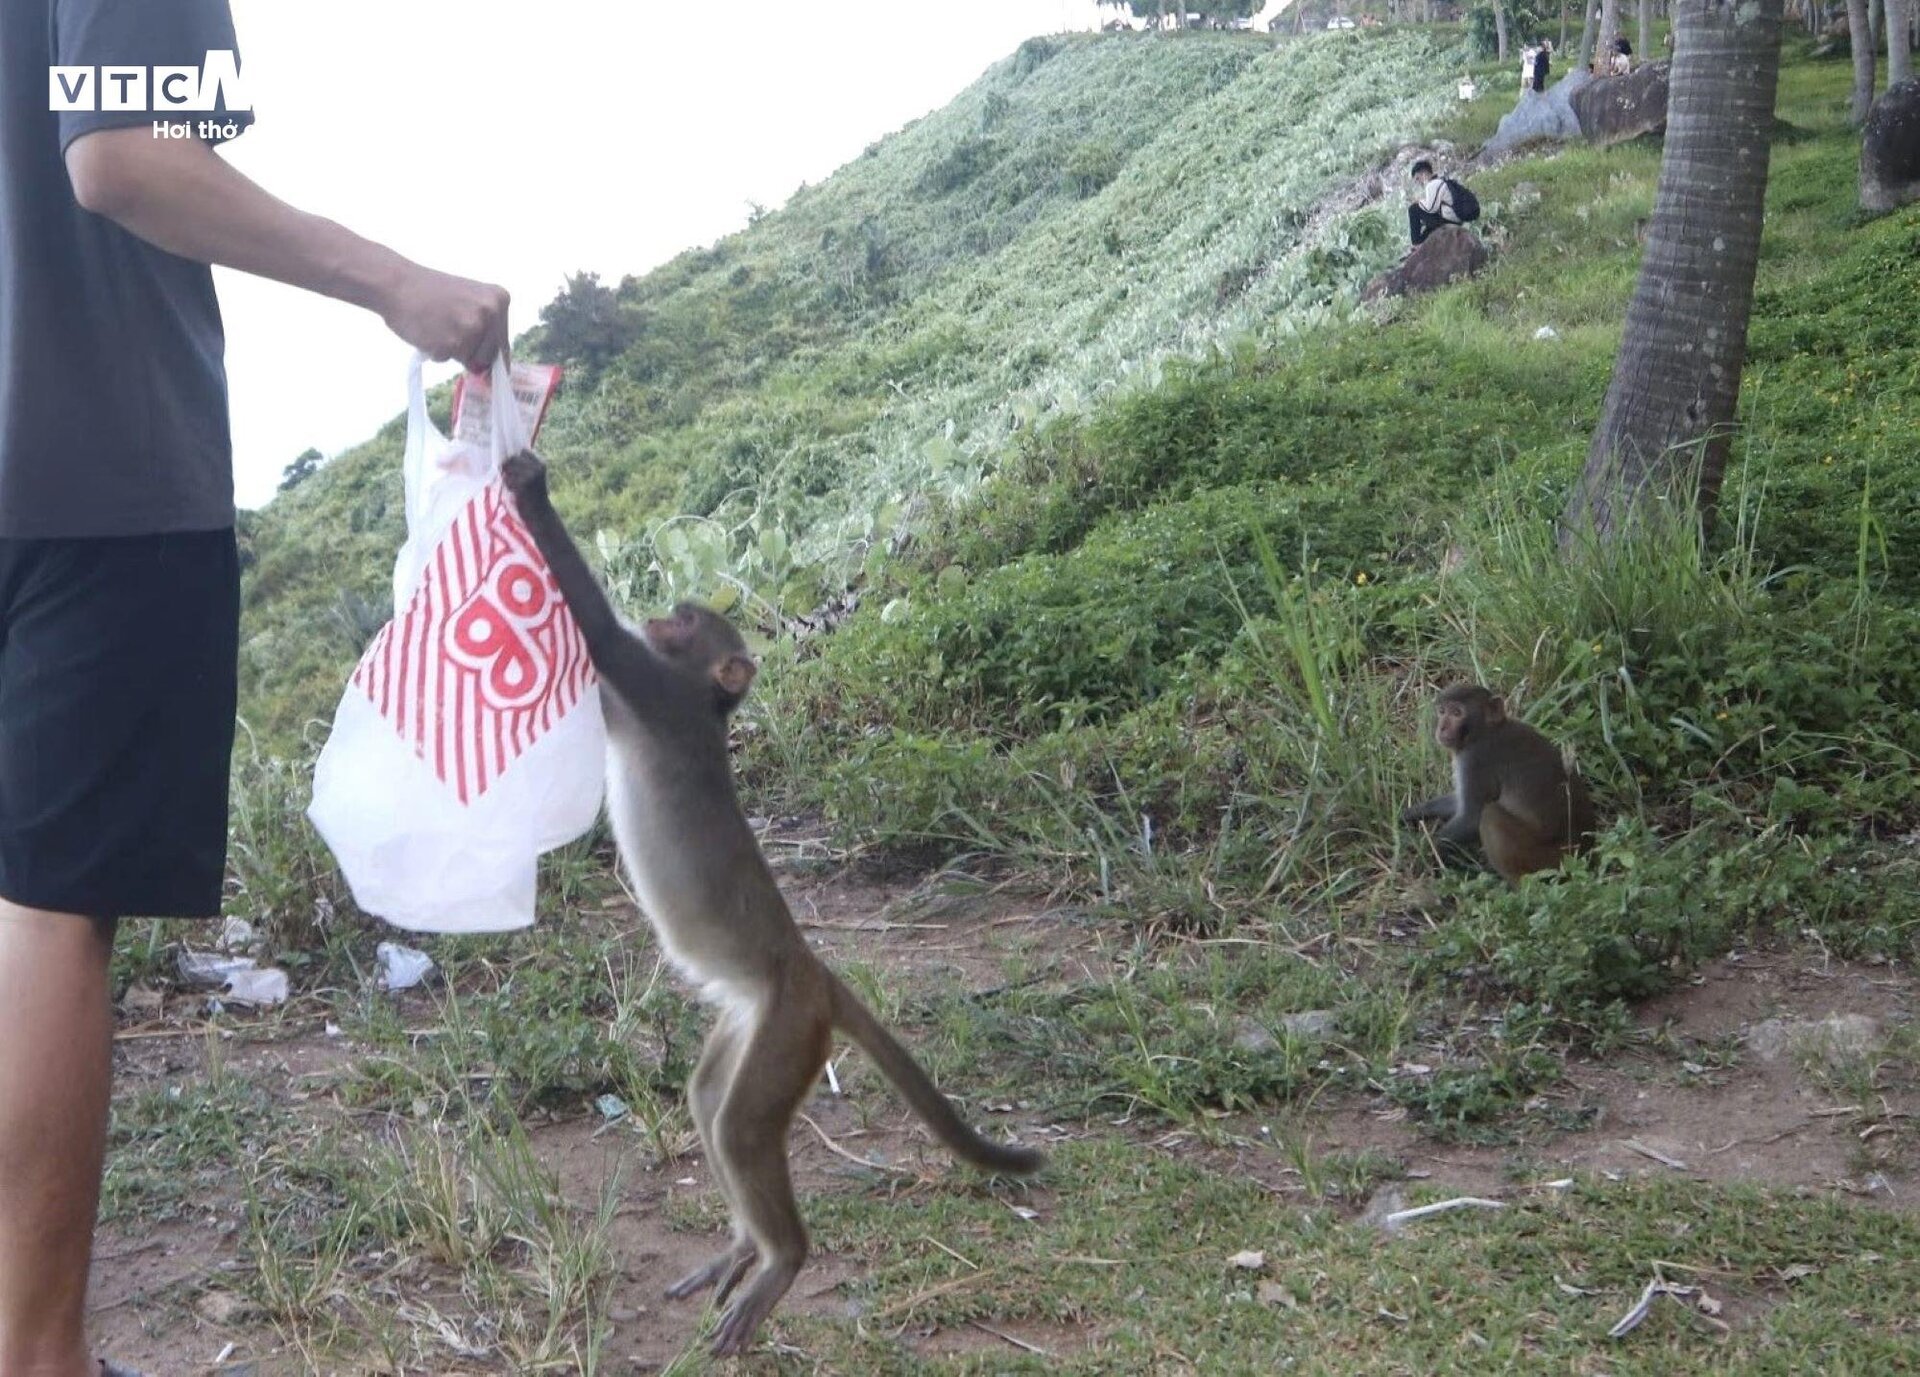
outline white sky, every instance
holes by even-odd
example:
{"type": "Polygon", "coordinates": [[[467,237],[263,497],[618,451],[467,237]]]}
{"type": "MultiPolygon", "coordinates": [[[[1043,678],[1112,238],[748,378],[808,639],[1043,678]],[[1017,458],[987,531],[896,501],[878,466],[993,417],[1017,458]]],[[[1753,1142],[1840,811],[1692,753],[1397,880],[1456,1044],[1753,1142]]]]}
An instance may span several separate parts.
{"type": "MultiPolygon", "coordinates": [[[[1088,0],[838,0],[818,5],[757,0],[669,5],[652,0],[324,0],[232,0],[255,126],[225,150],[232,162],[285,201],[332,218],[429,266],[503,283],[513,295],[515,333],[531,325],[570,271],[593,270],[612,282],[742,226],[751,200],[777,207],[803,182],[818,182],[879,137],[942,105],[1031,34],[1095,27],[1113,13],[1088,0]]],[[[310,444],[331,457],[403,410],[407,350],[373,314],[221,269],[239,502],[255,507],[271,496],[284,466],[310,444]]]]}

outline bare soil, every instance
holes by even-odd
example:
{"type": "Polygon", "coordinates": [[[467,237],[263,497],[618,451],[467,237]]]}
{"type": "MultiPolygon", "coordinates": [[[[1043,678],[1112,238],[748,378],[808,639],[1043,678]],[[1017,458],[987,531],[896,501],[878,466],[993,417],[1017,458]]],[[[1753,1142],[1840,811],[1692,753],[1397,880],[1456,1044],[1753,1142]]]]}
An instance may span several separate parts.
{"type": "MultiPolygon", "coordinates": [[[[1396,1111],[1354,1101],[1306,1110],[1314,1151],[1383,1152],[1414,1178],[1453,1194],[1497,1195],[1574,1171],[1630,1176],[1663,1173],[1815,1191],[1847,1190],[1891,1208],[1912,1209],[1920,1194],[1905,1162],[1876,1157],[1877,1126],[1920,1111],[1920,1105],[1885,1094],[1858,1106],[1837,1101],[1793,1055],[1767,1060],[1740,1049],[1746,1030],[1768,1019],[1817,1020],[1832,1014],[1864,1014],[1889,1030],[1913,1017],[1916,981],[1904,970],[1827,960],[1818,950],[1799,948],[1714,961],[1695,980],[1639,1010],[1647,1044],[1602,1061],[1580,1062],[1514,1141],[1494,1147],[1434,1143],[1396,1111]]],[[[870,968],[884,989],[987,991],[1018,980],[1069,983],[1102,976],[1114,963],[1098,926],[1016,894],[956,890],[844,874],[788,882],[798,920],[835,965],[870,968]]],[[[185,1216],[158,1226],[102,1227],[97,1242],[90,1315],[99,1350],[154,1374],[381,1371],[312,1363],[244,1313],[223,1317],[202,1299],[241,1260],[241,1202],[211,1197],[185,1216]]],[[[622,1277],[608,1352],[615,1372],[655,1372],[679,1355],[697,1332],[703,1301],[666,1302],[663,1287],[724,1246],[720,1223],[704,1233],[669,1224],[669,1204],[710,1202],[708,1175],[698,1153],[661,1163],[639,1135],[587,1113],[529,1128],[536,1151],[575,1208],[589,1213],[617,1173],[625,1195],[611,1232],[622,1277]]],[[[947,1171],[944,1157],[893,1096],[838,1093],[823,1080],[793,1134],[793,1170],[803,1195],[906,1188],[947,1171]]],[[[1289,1195],[1303,1187],[1271,1143],[1272,1120],[1234,1115],[1205,1135],[1098,1123],[1060,1127],[967,1096],[954,1087],[973,1117],[1031,1140],[1090,1133],[1131,1134],[1143,1150],[1197,1156],[1289,1195]]],[[[340,1112],[310,1089],[357,1054],[344,1038],[326,1036],[318,1013],[308,1030],[263,1043],[242,1023],[221,1044],[225,1065],[267,1087],[296,1114],[340,1112]]],[[[153,1022],[150,1010],[117,1046],[120,1095],[193,1076],[207,1064],[207,1036],[153,1022]]],[[[902,1335],[928,1355],[1031,1351],[1068,1354],[1096,1337],[1089,1328],[1008,1324],[902,1335]]],[[[787,1302],[787,1309],[842,1318],[858,1312],[842,1285],[861,1271],[861,1258],[817,1253],[787,1302]]],[[[834,1064],[842,1089],[864,1092],[877,1073],[852,1054],[834,1064]]]]}

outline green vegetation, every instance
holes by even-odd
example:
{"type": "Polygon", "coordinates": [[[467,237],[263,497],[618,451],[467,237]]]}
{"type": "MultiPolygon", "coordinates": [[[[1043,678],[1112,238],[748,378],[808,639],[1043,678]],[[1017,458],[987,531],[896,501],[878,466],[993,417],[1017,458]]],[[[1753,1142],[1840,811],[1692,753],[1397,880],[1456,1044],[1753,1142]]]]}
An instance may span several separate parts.
{"type": "MultiPolygon", "coordinates": [[[[1808,942],[1904,981],[1920,946],[1920,411],[1920,315],[1898,296],[1920,268],[1920,212],[1857,219],[1845,65],[1789,50],[1737,458],[1710,538],[1680,521],[1605,551],[1561,552],[1551,530],[1597,418],[1659,161],[1655,142],[1529,157],[1474,178],[1496,260],[1479,281],[1356,317],[1352,289],[1399,250],[1400,201],[1317,216],[1315,202],[1412,137],[1483,137],[1517,80],[1483,65],[1478,106],[1448,109],[1454,50],[1429,30],[1284,43],[1224,34],[1030,42],[959,99],[736,236],[615,289],[581,277],[547,313],[547,345],[578,364],[547,441],[567,515],[603,532],[598,556],[633,606],[682,590],[741,592],[750,619],[857,583],[860,608],[829,635],[772,644],[740,737],[750,806],[825,831],[782,876],[806,884],[822,852],[934,872],[900,911],[1046,895],[980,939],[993,978],[904,980],[865,946],[853,975],[955,1089],[1065,1139],[1037,1190],[855,1167],[806,1193],[821,1246],[851,1264],[832,1313],[783,1313],[769,1371],[1888,1371],[1910,1365],[1920,1238],[1908,1213],[1847,1203],[1838,1193],[1587,1173],[1557,1188],[1533,1164],[1596,1111],[1568,1064],[1593,1057],[1652,1082],[1723,1074],[1742,1053],[1636,1017],[1716,957],[1808,942]],[[1518,886],[1445,875],[1396,813],[1443,777],[1422,710],[1433,685],[1469,674],[1495,683],[1579,759],[1611,824],[1591,858],[1518,886]],[[1320,1148],[1323,1112],[1359,1106],[1408,1120],[1427,1144],[1501,1156],[1509,1209],[1436,1216],[1386,1241],[1354,1208],[1411,1165],[1390,1150],[1320,1148]],[[1655,1275],[1706,1287],[1722,1316],[1667,1302],[1620,1344],[1604,1332],[1655,1275]],[[914,1337],[977,1321],[1043,1346],[927,1350],[914,1337]]],[[[303,996],[248,1037],[293,1040],[322,1013],[354,1047],[294,1108],[208,1043],[209,1077],[121,1101],[108,1211],[125,1228],[180,1216],[199,1192],[239,1182],[236,1288],[285,1344],[435,1370],[454,1352],[503,1370],[599,1370],[621,1307],[655,1304],[618,1280],[614,1185],[565,1194],[538,1157],[540,1120],[576,1126],[612,1093],[628,1153],[672,1181],[691,1142],[680,1100],[700,1017],[659,973],[596,836],[552,863],[533,934],[432,943],[446,986],[401,1004],[368,985],[372,942],[304,822],[302,757],[365,635],[399,536],[394,428],[301,481],[250,523],[248,742],[237,777],[234,909],[260,922],[303,996]]],[[[1912,1170],[1920,1047],[1908,1030],[1796,1070],[1848,1140],[1851,1184],[1912,1170]]],[[[661,1193],[628,1208],[698,1234],[718,1227],[709,1200],[661,1193]]],[[[156,980],[166,932],[128,925],[121,980],[156,980]]],[[[861,1086],[858,1129],[894,1112],[861,1086]]]]}
{"type": "MultiPolygon", "coordinates": [[[[1397,251],[1389,219],[1375,215],[1316,220],[1315,205],[1441,111],[1447,91],[1419,77],[1451,41],[1414,30],[1357,46],[1331,37],[1280,47],[1257,35],[1033,39],[957,99],[739,233],[613,289],[581,277],[547,311],[530,351],[576,365],[541,436],[563,513],[599,526],[610,565],[633,576],[635,594],[714,589],[722,573],[739,575],[791,615],[860,575],[871,550],[899,537],[921,506],[970,492],[1021,431],[1153,378],[1160,360],[1240,338],[1286,334],[1326,318],[1397,251]]],[[[399,423],[269,505],[253,521],[246,673],[248,717],[282,747],[330,708],[366,633],[339,613],[383,594],[400,532],[399,423]]]]}

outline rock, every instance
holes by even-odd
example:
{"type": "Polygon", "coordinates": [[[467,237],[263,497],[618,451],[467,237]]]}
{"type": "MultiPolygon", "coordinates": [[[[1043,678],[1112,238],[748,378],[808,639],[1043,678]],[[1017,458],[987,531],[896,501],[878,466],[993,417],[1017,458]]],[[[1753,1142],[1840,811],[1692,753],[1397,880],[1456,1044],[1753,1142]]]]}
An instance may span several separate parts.
{"type": "Polygon", "coordinates": [[[1489,258],[1486,248],[1472,232],[1462,226],[1444,225],[1413,249],[1397,267],[1381,274],[1368,283],[1361,293],[1361,301],[1372,301],[1391,296],[1401,296],[1433,290],[1479,272],[1489,258]]]}
{"type": "Polygon", "coordinates": [[[1387,1217],[1406,1208],[1404,1196],[1399,1188],[1390,1184],[1379,1188],[1369,1200],[1362,1213],[1362,1219],[1377,1228],[1391,1232],[1398,1226],[1388,1224],[1387,1217]]]}
{"type": "Polygon", "coordinates": [[[1890,88],[1873,104],[1863,130],[1860,170],[1860,202],[1862,209],[1875,212],[1891,210],[1920,199],[1920,78],[1910,78],[1890,88]]]}
{"type": "MultiPolygon", "coordinates": [[[[1331,1010],[1309,1010],[1286,1015],[1280,1021],[1280,1028],[1288,1036],[1296,1040],[1321,1040],[1331,1035],[1337,1022],[1337,1015],[1331,1010]]],[[[1251,1018],[1240,1018],[1234,1025],[1234,1046],[1240,1050],[1255,1053],[1272,1052],[1279,1046],[1278,1039],[1266,1026],[1251,1018]]]]}
{"type": "Polygon", "coordinates": [[[1588,141],[1605,146],[1665,130],[1669,87],[1669,62],[1646,63],[1625,76],[1592,79],[1571,95],[1571,105],[1583,137],[1588,141]]]}
{"type": "Polygon", "coordinates": [[[1258,1054],[1273,1051],[1277,1046],[1277,1041],[1268,1029],[1251,1018],[1243,1018],[1236,1023],[1234,1034],[1234,1046],[1242,1051],[1258,1054]]]}
{"type": "Polygon", "coordinates": [[[249,1300],[230,1292],[215,1290],[202,1294],[195,1303],[195,1310],[202,1319],[213,1325],[225,1327],[247,1320],[253,1313],[254,1307],[249,1300]]]}
{"type": "Polygon", "coordinates": [[[164,1010],[164,994],[159,990],[140,982],[129,985],[121,1001],[123,1009],[130,1015],[145,1016],[157,1015],[164,1010]]]}
{"type": "Polygon", "coordinates": [[[1830,1065],[1866,1054],[1879,1044],[1880,1028],[1876,1019],[1860,1014],[1835,1014],[1820,1020],[1769,1019],[1748,1027],[1744,1040],[1748,1052],[1762,1062],[1777,1061],[1789,1054],[1817,1057],[1830,1065]]]}
{"type": "Polygon", "coordinates": [[[1331,1010],[1309,1010],[1287,1015],[1282,1020],[1282,1027],[1290,1035],[1299,1039],[1323,1039],[1333,1034],[1338,1018],[1331,1010]]]}
{"type": "Polygon", "coordinates": [[[1514,109],[1502,119],[1494,135],[1485,146],[1483,155],[1502,152],[1541,140],[1568,141],[1580,137],[1581,126],[1572,106],[1572,97],[1594,80],[1587,72],[1577,70],[1542,92],[1523,90],[1514,109]]]}

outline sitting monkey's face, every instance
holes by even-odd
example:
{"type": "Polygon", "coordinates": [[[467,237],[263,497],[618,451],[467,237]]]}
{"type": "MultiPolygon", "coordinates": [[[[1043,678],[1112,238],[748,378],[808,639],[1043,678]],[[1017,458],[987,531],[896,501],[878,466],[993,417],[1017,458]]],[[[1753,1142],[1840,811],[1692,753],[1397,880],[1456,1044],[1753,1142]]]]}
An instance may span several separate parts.
{"type": "Polygon", "coordinates": [[[1498,697],[1479,685],[1460,685],[1445,691],[1437,701],[1435,735],[1439,743],[1450,752],[1459,752],[1473,736],[1487,727],[1497,725],[1504,720],[1504,702],[1498,697]]]}

